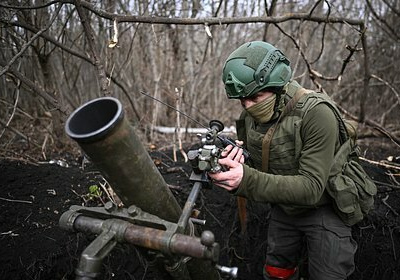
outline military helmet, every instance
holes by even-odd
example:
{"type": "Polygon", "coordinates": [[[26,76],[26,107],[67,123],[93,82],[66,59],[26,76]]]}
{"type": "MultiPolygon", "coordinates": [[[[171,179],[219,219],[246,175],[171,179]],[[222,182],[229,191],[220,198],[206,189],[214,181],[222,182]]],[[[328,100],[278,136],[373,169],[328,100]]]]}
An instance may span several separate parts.
{"type": "Polygon", "coordinates": [[[282,52],[271,44],[261,41],[252,41],[244,44],[230,54],[225,63],[222,77],[228,98],[244,98],[249,97],[266,88],[273,87],[282,87],[291,79],[291,73],[290,62],[282,52]]]}

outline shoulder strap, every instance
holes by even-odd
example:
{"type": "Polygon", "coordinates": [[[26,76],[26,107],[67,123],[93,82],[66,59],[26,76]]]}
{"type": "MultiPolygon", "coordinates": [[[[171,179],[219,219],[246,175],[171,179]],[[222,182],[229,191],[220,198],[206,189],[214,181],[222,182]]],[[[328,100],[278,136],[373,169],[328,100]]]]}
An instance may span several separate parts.
{"type": "Polygon", "coordinates": [[[332,110],[338,122],[339,132],[339,140],[341,145],[345,144],[346,142],[350,137],[348,131],[346,127],[346,124],[340,113],[336,107],[332,104],[328,102],[326,103],[332,110]]]}
{"type": "Polygon", "coordinates": [[[276,122],[269,128],[264,137],[262,143],[262,171],[267,173],[268,169],[269,155],[270,148],[270,144],[274,133],[276,129],[277,125],[280,121],[283,118],[290,112],[293,110],[297,103],[303,95],[311,91],[308,90],[304,88],[299,88],[296,92],[294,96],[290,100],[285,107],[283,111],[276,122]]]}

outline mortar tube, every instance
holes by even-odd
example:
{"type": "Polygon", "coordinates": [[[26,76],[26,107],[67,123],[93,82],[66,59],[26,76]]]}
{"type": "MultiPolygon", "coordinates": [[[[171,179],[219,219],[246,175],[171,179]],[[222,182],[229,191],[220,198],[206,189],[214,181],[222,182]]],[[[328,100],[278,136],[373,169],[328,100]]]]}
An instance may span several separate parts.
{"type": "MultiPolygon", "coordinates": [[[[68,118],[65,127],[67,135],[77,142],[81,148],[99,170],[112,187],[125,206],[134,205],[149,213],[171,222],[177,223],[182,212],[181,208],[141,142],[124,116],[122,105],[118,99],[111,97],[101,97],[88,102],[76,109],[68,118]]],[[[194,259],[187,263],[192,280],[211,279],[209,280],[219,279],[219,273],[206,261],[194,259]]]]}
{"type": "Polygon", "coordinates": [[[171,222],[177,222],[182,210],[163,178],[131,126],[125,118],[121,103],[117,99],[110,97],[103,97],[88,102],[77,109],[71,114],[66,123],[66,133],[79,144],[82,149],[110,184],[125,206],[134,205],[149,213],[171,222]]]}

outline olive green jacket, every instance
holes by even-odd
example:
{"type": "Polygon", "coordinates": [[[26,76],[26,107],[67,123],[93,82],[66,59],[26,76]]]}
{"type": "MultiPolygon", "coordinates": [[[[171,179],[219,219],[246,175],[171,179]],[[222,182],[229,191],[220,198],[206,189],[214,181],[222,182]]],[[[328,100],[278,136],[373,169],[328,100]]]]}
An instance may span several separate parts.
{"type": "MultiPolygon", "coordinates": [[[[292,215],[303,213],[308,209],[331,203],[331,199],[326,192],[326,187],[331,166],[333,162],[335,153],[340,146],[338,120],[331,107],[334,103],[324,94],[312,92],[302,96],[292,111],[282,118],[277,126],[270,144],[269,161],[267,173],[261,171],[262,140],[267,130],[273,123],[258,125],[245,111],[237,122],[238,138],[244,141],[246,147],[251,154],[251,160],[243,165],[244,171],[243,178],[238,188],[233,194],[245,197],[251,200],[277,204],[287,213],[292,215]]],[[[284,96],[285,105],[300,87],[298,83],[294,81],[289,84],[286,94],[284,96]]]]}

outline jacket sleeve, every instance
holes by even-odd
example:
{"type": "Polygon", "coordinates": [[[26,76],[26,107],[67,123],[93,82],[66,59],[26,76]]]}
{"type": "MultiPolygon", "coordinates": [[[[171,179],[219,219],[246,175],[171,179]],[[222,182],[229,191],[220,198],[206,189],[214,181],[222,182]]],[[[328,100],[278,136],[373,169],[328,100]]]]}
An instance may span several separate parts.
{"type": "Polygon", "coordinates": [[[299,169],[297,175],[275,175],[262,172],[243,164],[244,170],[243,178],[237,190],[234,194],[240,196],[256,201],[304,206],[311,206],[316,204],[320,199],[325,189],[331,165],[333,161],[339,133],[338,128],[338,123],[334,114],[327,105],[322,103],[316,106],[309,111],[304,118],[301,130],[301,134],[303,145],[299,160],[299,169]]]}

